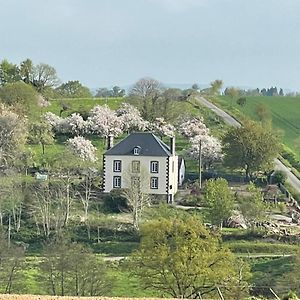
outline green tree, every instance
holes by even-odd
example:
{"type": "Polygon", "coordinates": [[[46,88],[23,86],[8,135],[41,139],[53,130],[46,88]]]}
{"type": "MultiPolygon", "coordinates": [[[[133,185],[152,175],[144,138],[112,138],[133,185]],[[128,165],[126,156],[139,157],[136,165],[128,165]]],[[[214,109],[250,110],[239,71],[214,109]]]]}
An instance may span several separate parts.
{"type": "Polygon", "coordinates": [[[263,123],[266,123],[270,121],[271,119],[271,117],[269,109],[265,104],[261,103],[259,105],[258,103],[256,107],[255,108],[255,112],[258,117],[259,121],[263,123]]]}
{"type": "Polygon", "coordinates": [[[112,89],[112,96],[115,97],[124,97],[125,95],[125,90],[120,88],[119,86],[114,86],[112,89]]]}
{"type": "Polygon", "coordinates": [[[205,186],[205,190],[204,191],[205,195],[205,199],[208,204],[209,208],[209,215],[211,223],[218,226],[223,227],[224,223],[232,214],[234,206],[234,197],[231,192],[228,186],[228,182],[225,179],[219,178],[215,180],[213,179],[208,180],[205,186]]]}
{"type": "Polygon", "coordinates": [[[30,124],[29,135],[29,142],[33,144],[40,144],[42,148],[42,153],[44,156],[45,152],[45,145],[49,145],[53,144],[54,140],[54,134],[52,130],[52,128],[50,124],[44,121],[39,121],[41,122],[35,122],[30,124]]]}
{"type": "Polygon", "coordinates": [[[206,230],[200,220],[194,217],[188,217],[183,219],[175,218],[157,220],[145,223],[142,227],[141,234],[142,237],[139,250],[133,253],[130,259],[129,266],[132,274],[139,276],[142,282],[146,288],[154,288],[164,296],[168,295],[175,298],[197,298],[206,294],[212,293],[216,290],[216,286],[226,284],[230,278],[235,277],[235,273],[232,267],[234,261],[234,257],[229,250],[221,246],[217,237],[215,237],[206,230]]]}
{"type": "Polygon", "coordinates": [[[78,80],[74,80],[76,81],[69,81],[60,85],[57,89],[56,87],[56,91],[61,97],[68,98],[88,98],[92,97],[92,95],[89,89],[81,84],[78,80]]]}
{"type": "Polygon", "coordinates": [[[272,168],[273,162],[280,150],[280,143],[277,135],[269,129],[263,127],[259,124],[252,121],[246,121],[243,127],[233,127],[223,136],[223,150],[225,155],[224,160],[225,165],[234,168],[240,168],[245,170],[246,178],[249,180],[256,171],[264,171],[272,168]]]}
{"type": "Polygon", "coordinates": [[[0,102],[1,102],[8,106],[13,107],[13,110],[20,114],[31,115],[35,115],[37,110],[38,104],[38,95],[34,89],[29,85],[22,82],[17,82],[13,83],[9,83],[1,87],[0,88],[0,102]]]}
{"type": "Polygon", "coordinates": [[[0,83],[3,85],[10,83],[16,82],[21,80],[20,72],[19,68],[16,64],[12,64],[5,59],[1,61],[0,66],[0,83]]]}
{"type": "Polygon", "coordinates": [[[210,83],[211,88],[209,89],[211,89],[211,93],[215,95],[216,94],[220,94],[221,89],[223,85],[223,81],[219,79],[218,79],[214,80],[214,81],[210,83]]]}
{"type": "Polygon", "coordinates": [[[238,89],[233,87],[228,87],[230,88],[226,88],[224,92],[225,95],[228,96],[233,99],[237,98],[239,95],[239,91],[238,89]]]}
{"type": "Polygon", "coordinates": [[[248,196],[244,196],[239,199],[239,208],[245,219],[248,224],[253,228],[257,222],[259,222],[265,219],[266,219],[266,213],[265,213],[267,208],[266,205],[263,200],[263,196],[259,188],[255,187],[255,186],[252,182],[247,189],[247,190],[250,195],[248,196]]]}
{"type": "Polygon", "coordinates": [[[20,68],[20,75],[23,81],[27,84],[31,84],[33,80],[33,62],[29,59],[27,59],[22,62],[21,61],[20,68]]]}
{"type": "Polygon", "coordinates": [[[45,89],[54,87],[58,85],[59,81],[55,68],[49,65],[44,63],[41,63],[33,67],[33,78],[32,82],[33,86],[37,89],[38,92],[43,92],[45,89]]]}

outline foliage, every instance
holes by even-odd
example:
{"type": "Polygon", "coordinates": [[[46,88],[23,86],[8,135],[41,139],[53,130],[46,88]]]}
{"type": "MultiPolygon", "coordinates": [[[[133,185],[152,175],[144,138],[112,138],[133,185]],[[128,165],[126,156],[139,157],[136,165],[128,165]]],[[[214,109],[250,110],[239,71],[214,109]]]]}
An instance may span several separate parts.
{"type": "Polygon", "coordinates": [[[5,59],[1,61],[0,66],[0,81],[1,85],[5,85],[4,84],[16,82],[20,80],[19,67],[15,64],[9,62],[5,59]]]}
{"type": "Polygon", "coordinates": [[[35,115],[36,113],[35,111],[38,106],[38,96],[35,90],[29,85],[22,82],[12,82],[14,83],[9,83],[1,87],[0,88],[0,101],[6,105],[14,109],[18,113],[24,115],[24,114],[29,115],[35,115]]]}
{"type": "Polygon", "coordinates": [[[45,122],[46,121],[42,121],[40,122],[31,123],[30,125],[29,134],[29,143],[36,144],[40,144],[42,147],[42,153],[45,154],[45,145],[51,145],[54,141],[54,135],[50,124],[45,122]]]}
{"type": "Polygon", "coordinates": [[[5,294],[9,294],[15,291],[14,287],[16,286],[16,281],[20,281],[19,274],[18,274],[21,269],[24,256],[24,249],[12,244],[8,247],[7,241],[4,237],[3,233],[1,231],[0,240],[0,291],[5,294]]]}
{"type": "MultiPolygon", "coordinates": [[[[293,256],[292,260],[291,269],[286,272],[281,278],[277,284],[277,288],[281,290],[283,294],[284,293],[288,293],[289,291],[293,291],[297,293],[298,295],[300,292],[300,279],[299,275],[300,259],[300,254],[299,249],[295,256],[293,256]]],[[[295,299],[293,298],[286,298],[289,299],[295,299]]]]}
{"type": "Polygon", "coordinates": [[[95,97],[102,97],[106,98],[107,97],[111,98],[118,97],[124,97],[125,95],[125,90],[120,88],[119,86],[114,86],[113,88],[109,90],[108,88],[99,88],[96,93],[95,97]]]}
{"type": "Polygon", "coordinates": [[[273,173],[272,178],[272,183],[277,183],[277,184],[279,183],[284,184],[287,178],[287,176],[285,172],[280,170],[277,170],[273,173]]]}
{"type": "Polygon", "coordinates": [[[57,295],[96,296],[103,295],[107,290],[111,288],[111,279],[109,279],[104,263],[100,258],[95,258],[89,249],[79,244],[71,243],[63,239],[61,239],[46,246],[44,251],[45,259],[41,264],[41,268],[43,280],[48,287],[49,291],[52,295],[57,295]]]}
{"type": "Polygon", "coordinates": [[[180,219],[176,218],[155,220],[144,224],[141,231],[142,237],[140,249],[131,256],[130,265],[131,273],[140,277],[146,288],[152,287],[161,292],[163,296],[169,295],[175,298],[193,298],[211,293],[215,290],[217,285],[223,285],[236,274],[232,267],[234,259],[231,253],[225,248],[220,246],[218,239],[210,234],[199,220],[194,217],[190,217],[185,219],[180,219]]]}
{"type": "Polygon", "coordinates": [[[250,194],[250,196],[245,196],[240,198],[239,201],[239,207],[246,221],[251,227],[255,227],[256,223],[266,219],[266,213],[265,215],[266,207],[267,209],[265,202],[264,204],[263,196],[259,188],[255,187],[256,186],[252,183],[248,186],[247,190],[250,194]]]}
{"type": "Polygon", "coordinates": [[[223,85],[223,81],[219,79],[218,79],[214,80],[214,81],[210,83],[211,87],[211,92],[213,95],[218,94],[220,94],[220,91],[223,85]]]}
{"type": "Polygon", "coordinates": [[[89,89],[81,84],[78,80],[73,80],[75,81],[69,81],[60,85],[60,86],[56,88],[56,92],[58,93],[60,97],[67,98],[87,98],[92,97],[92,95],[89,89]]]}
{"type": "Polygon", "coordinates": [[[228,182],[225,179],[220,178],[216,179],[211,179],[207,181],[204,191],[205,195],[205,200],[209,207],[209,217],[212,224],[222,227],[227,219],[231,216],[234,206],[234,197],[231,192],[228,186],[228,182]]]}
{"type": "Polygon", "coordinates": [[[106,195],[103,200],[104,208],[106,210],[112,212],[117,213],[125,211],[128,211],[129,208],[128,205],[126,198],[122,195],[123,191],[122,189],[114,189],[108,194],[110,195],[106,195]]]}
{"type": "Polygon", "coordinates": [[[224,163],[229,167],[245,169],[246,178],[249,179],[255,172],[264,171],[271,168],[274,159],[278,154],[280,147],[278,136],[270,130],[252,121],[247,121],[243,127],[233,127],[227,132],[223,138],[224,163]]]}

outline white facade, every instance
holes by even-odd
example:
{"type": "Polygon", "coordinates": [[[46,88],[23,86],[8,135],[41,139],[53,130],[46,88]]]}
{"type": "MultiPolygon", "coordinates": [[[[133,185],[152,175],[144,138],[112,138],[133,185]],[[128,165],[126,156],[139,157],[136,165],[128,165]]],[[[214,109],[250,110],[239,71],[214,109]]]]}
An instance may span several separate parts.
{"type": "Polygon", "coordinates": [[[128,155],[129,156],[106,155],[104,157],[104,192],[108,193],[115,188],[129,188],[138,182],[142,191],[147,194],[171,195],[173,196],[177,192],[178,180],[178,156],[175,155],[167,157],[128,155]],[[153,168],[153,166],[157,166],[157,168],[153,168]]]}

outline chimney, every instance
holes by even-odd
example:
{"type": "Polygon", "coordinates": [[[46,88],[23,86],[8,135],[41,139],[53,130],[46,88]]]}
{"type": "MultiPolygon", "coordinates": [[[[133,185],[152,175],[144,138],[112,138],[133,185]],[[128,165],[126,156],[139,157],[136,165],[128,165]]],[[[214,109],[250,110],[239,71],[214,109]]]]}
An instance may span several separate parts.
{"type": "Polygon", "coordinates": [[[109,135],[108,138],[107,150],[111,149],[114,145],[114,139],[113,135],[109,135]]]}
{"type": "Polygon", "coordinates": [[[175,155],[175,136],[171,136],[173,137],[170,137],[170,151],[172,155],[175,155]]]}

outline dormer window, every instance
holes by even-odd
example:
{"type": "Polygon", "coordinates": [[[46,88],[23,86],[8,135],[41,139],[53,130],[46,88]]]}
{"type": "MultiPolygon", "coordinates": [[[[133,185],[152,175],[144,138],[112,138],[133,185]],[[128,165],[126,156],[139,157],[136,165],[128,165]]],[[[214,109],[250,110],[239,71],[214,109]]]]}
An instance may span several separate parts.
{"type": "Polygon", "coordinates": [[[139,146],[137,146],[133,148],[133,154],[136,155],[140,155],[141,147],[139,146]]]}

